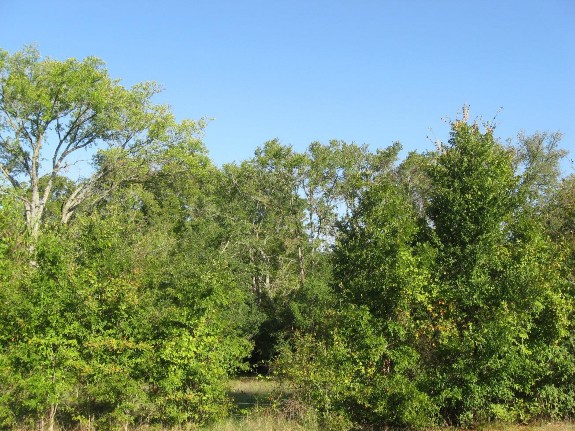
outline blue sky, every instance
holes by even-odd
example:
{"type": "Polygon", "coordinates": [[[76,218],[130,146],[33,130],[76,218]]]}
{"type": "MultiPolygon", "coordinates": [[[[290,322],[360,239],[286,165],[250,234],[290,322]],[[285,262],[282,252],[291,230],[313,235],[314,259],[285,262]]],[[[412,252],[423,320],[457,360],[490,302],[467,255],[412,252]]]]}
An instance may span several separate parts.
{"type": "Polygon", "coordinates": [[[256,147],[275,137],[301,151],[311,142],[337,139],[384,148],[398,139],[407,151],[432,149],[434,139],[448,140],[448,127],[442,118],[454,118],[465,103],[471,106],[471,117],[496,118],[498,136],[503,140],[514,137],[521,129],[530,134],[538,130],[563,131],[563,147],[575,158],[575,0],[497,0],[475,1],[433,0],[294,0],[126,1],[0,0],[0,47],[13,52],[28,44],[36,44],[42,54],[55,58],[98,56],[106,62],[110,73],[128,86],[140,81],[155,80],[165,88],[156,101],[170,104],[179,119],[215,118],[206,129],[204,142],[217,164],[249,158],[256,147]]]}

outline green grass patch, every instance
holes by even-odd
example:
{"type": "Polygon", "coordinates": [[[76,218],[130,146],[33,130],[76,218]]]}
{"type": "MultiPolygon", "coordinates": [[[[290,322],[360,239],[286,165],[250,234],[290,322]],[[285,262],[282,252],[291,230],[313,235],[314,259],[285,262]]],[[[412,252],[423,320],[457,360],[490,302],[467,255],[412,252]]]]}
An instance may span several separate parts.
{"type": "Polygon", "coordinates": [[[236,411],[247,411],[262,407],[272,406],[274,395],[278,391],[280,387],[278,383],[269,379],[254,377],[246,377],[237,379],[231,381],[228,394],[233,401],[236,411]]]}

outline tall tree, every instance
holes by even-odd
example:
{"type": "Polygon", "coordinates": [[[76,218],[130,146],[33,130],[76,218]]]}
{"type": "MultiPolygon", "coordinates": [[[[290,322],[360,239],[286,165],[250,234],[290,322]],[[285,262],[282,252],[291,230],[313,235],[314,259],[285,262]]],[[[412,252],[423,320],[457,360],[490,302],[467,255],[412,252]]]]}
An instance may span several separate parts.
{"type": "Polygon", "coordinates": [[[523,132],[518,135],[517,144],[515,148],[515,159],[516,169],[519,173],[520,177],[519,191],[525,196],[525,202],[541,211],[549,201],[559,185],[561,175],[560,164],[561,159],[566,156],[567,152],[558,146],[562,138],[561,133],[538,132],[528,137],[523,132]]]}
{"type": "Polygon", "coordinates": [[[560,153],[553,138],[542,147],[541,135],[526,143],[530,150],[502,146],[493,135],[493,126],[469,123],[467,118],[452,122],[449,142],[435,153],[410,156],[396,168],[382,170],[362,192],[349,220],[341,224],[333,259],[335,304],[306,335],[294,339],[295,348],[286,350],[282,359],[305,401],[314,404],[329,427],[345,429],[387,425],[425,426],[432,422],[469,425],[490,420],[524,420],[534,416],[567,417],[573,413],[574,387],[573,289],[566,249],[559,241],[554,244],[544,227],[547,220],[555,237],[572,242],[572,178],[566,179],[554,199],[555,163],[560,153]],[[542,217],[546,206],[554,210],[552,217],[542,217]]]}
{"type": "Polygon", "coordinates": [[[301,287],[306,279],[305,260],[307,240],[303,226],[303,201],[298,194],[299,178],[301,171],[302,157],[293,151],[291,147],[282,145],[275,139],[256,150],[254,157],[238,165],[232,164],[224,166],[222,174],[222,185],[220,189],[221,205],[220,220],[225,227],[227,239],[222,250],[236,266],[236,277],[249,285],[260,310],[266,317],[257,336],[256,348],[251,361],[268,360],[273,354],[278,335],[285,325],[284,316],[290,295],[301,287]]]}
{"type": "Polygon", "coordinates": [[[372,178],[374,172],[384,168],[386,163],[384,154],[389,150],[381,151],[376,155],[371,153],[366,145],[359,145],[336,140],[331,140],[327,145],[316,142],[311,143],[304,154],[299,190],[306,202],[306,226],[313,253],[326,250],[334,243],[338,222],[349,217],[357,204],[360,193],[372,178]]]}
{"type": "MultiPolygon", "coordinates": [[[[535,202],[547,195],[554,164],[532,155],[540,148],[541,136],[526,143],[527,153],[525,170],[517,169],[515,151],[500,144],[493,136],[493,128],[488,124],[483,128],[476,123],[471,124],[464,120],[453,121],[450,139],[428,170],[432,183],[426,213],[434,232],[432,236],[437,252],[434,282],[436,286],[432,311],[435,349],[429,367],[434,369],[431,390],[442,407],[442,413],[446,421],[467,424],[482,420],[513,419],[527,415],[537,410],[548,390],[545,385],[547,370],[554,368],[554,348],[564,342],[570,305],[554,246],[544,231],[541,217],[531,210],[535,202]],[[542,366],[542,358],[548,362],[542,366]]],[[[557,390],[564,394],[572,389],[567,386],[557,390]]],[[[559,409],[566,413],[565,403],[559,409]]]]}
{"type": "MultiPolygon", "coordinates": [[[[136,153],[146,148],[168,143],[174,135],[175,120],[167,107],[153,104],[150,98],[160,90],[155,83],[142,83],[128,89],[109,76],[103,62],[97,58],[89,57],[81,61],[74,59],[62,61],[41,57],[36,49],[28,47],[11,55],[5,51],[0,51],[0,170],[5,181],[16,190],[25,210],[27,227],[33,242],[37,240],[46,206],[52,197],[57,179],[78,159],[73,155],[79,151],[95,147],[117,150],[115,155],[136,153]]],[[[93,193],[95,183],[109,172],[104,167],[78,183],[67,195],[62,205],[61,222],[66,223],[80,203],[93,193]]],[[[197,130],[194,123],[185,123],[193,133],[197,130]]]]}

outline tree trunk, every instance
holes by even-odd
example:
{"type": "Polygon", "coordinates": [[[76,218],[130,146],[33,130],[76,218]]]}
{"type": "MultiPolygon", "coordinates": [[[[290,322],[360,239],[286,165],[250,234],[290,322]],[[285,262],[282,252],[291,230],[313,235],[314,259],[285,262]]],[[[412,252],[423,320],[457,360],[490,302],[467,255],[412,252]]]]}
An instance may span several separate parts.
{"type": "Polygon", "coordinates": [[[38,243],[40,227],[40,220],[41,212],[39,215],[39,205],[34,203],[34,192],[32,201],[25,201],[26,225],[29,236],[29,243],[28,247],[29,257],[29,262],[31,267],[37,267],[36,257],[37,243],[38,243]]]}
{"type": "Polygon", "coordinates": [[[49,420],[48,431],[54,431],[55,422],[55,418],[57,409],[57,404],[52,404],[50,407],[49,416],[49,420]]]}
{"type": "Polygon", "coordinates": [[[299,272],[300,284],[300,288],[303,288],[305,284],[305,273],[304,258],[302,249],[301,245],[302,244],[298,245],[298,260],[299,272]]]}

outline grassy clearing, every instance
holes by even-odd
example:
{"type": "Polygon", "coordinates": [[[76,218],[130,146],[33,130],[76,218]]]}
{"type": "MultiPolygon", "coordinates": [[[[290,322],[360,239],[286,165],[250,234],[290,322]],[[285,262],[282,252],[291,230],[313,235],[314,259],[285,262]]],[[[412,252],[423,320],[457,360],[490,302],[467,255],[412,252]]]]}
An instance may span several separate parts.
{"type": "Polygon", "coordinates": [[[229,395],[232,399],[236,407],[235,412],[246,412],[258,408],[272,405],[274,401],[275,395],[280,389],[280,385],[275,381],[263,378],[248,377],[233,380],[230,384],[229,395]]]}
{"type": "Polygon", "coordinates": [[[229,393],[236,406],[231,417],[207,428],[206,431],[312,431],[319,430],[314,417],[308,413],[308,409],[288,399],[289,390],[278,382],[270,379],[247,377],[231,381],[229,393]]]}

